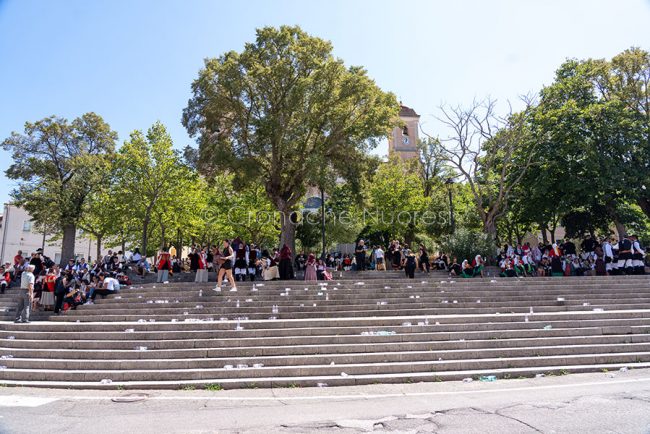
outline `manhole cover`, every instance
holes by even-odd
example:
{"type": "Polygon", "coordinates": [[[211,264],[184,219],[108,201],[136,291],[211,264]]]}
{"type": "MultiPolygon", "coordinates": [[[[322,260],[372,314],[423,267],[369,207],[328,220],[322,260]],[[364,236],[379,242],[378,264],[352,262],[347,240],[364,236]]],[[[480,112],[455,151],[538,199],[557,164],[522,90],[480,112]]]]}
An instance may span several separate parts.
{"type": "Polygon", "coordinates": [[[148,399],[149,395],[147,394],[139,393],[141,394],[129,394],[117,397],[110,399],[114,402],[123,403],[129,403],[142,401],[148,399]]]}

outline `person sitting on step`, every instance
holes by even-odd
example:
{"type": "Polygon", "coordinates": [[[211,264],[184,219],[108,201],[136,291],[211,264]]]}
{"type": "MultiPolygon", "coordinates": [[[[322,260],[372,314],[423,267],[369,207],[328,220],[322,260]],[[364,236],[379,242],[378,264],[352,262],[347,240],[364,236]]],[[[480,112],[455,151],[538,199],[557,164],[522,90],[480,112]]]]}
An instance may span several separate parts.
{"type": "Polygon", "coordinates": [[[11,282],[11,276],[4,266],[0,266],[0,294],[4,294],[6,289],[8,288],[11,282]]]}

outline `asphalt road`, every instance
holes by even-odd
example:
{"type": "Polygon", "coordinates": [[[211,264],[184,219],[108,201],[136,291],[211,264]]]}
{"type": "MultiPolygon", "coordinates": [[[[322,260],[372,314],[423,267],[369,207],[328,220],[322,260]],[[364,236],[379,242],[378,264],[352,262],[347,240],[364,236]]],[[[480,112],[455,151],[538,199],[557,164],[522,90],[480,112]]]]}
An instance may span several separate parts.
{"type": "Polygon", "coordinates": [[[422,433],[650,433],[650,369],[622,372],[582,374],[530,379],[464,383],[456,382],[292,389],[255,389],[224,391],[83,391],[13,388],[0,388],[0,433],[94,433],[157,433],[334,433],[341,434],[367,432],[422,433]],[[127,399],[135,394],[135,402],[114,402],[115,398],[127,399]]]}

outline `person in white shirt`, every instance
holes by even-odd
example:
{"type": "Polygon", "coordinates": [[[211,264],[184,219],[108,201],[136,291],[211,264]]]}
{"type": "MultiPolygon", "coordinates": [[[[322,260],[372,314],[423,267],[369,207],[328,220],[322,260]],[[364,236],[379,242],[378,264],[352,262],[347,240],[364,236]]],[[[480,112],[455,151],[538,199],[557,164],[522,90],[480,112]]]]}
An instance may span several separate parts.
{"type": "Polygon", "coordinates": [[[34,299],[34,289],[35,277],[33,273],[35,268],[34,265],[27,265],[24,272],[21,275],[21,280],[19,296],[20,296],[19,302],[16,309],[17,315],[15,321],[17,323],[29,323],[30,310],[34,299]]]}
{"type": "Polygon", "coordinates": [[[118,280],[108,275],[100,274],[100,284],[101,286],[94,290],[91,297],[94,303],[94,301],[97,295],[104,297],[111,294],[117,293],[120,289],[120,285],[118,280]]]}
{"type": "Polygon", "coordinates": [[[645,250],[641,246],[637,236],[635,234],[630,236],[632,243],[632,265],[634,270],[634,274],[638,274],[640,275],[645,274],[645,250]]]}
{"type": "Polygon", "coordinates": [[[385,263],[384,265],[384,260],[385,254],[381,246],[377,246],[374,252],[375,259],[376,265],[376,269],[377,271],[382,270],[386,270],[385,263]]]}
{"type": "Polygon", "coordinates": [[[611,274],[612,268],[613,270],[614,255],[612,246],[609,240],[605,239],[602,244],[603,253],[606,270],[607,274],[611,274]]]}

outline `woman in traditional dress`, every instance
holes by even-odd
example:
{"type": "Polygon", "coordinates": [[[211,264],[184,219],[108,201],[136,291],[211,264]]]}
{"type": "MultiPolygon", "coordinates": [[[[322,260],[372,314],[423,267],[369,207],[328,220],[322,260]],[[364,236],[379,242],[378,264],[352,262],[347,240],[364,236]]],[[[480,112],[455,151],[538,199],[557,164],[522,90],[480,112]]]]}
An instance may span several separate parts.
{"type": "Polygon", "coordinates": [[[234,271],[236,281],[245,281],[248,265],[247,257],[248,255],[245,243],[240,242],[237,249],[235,254],[234,271]]]}
{"type": "Polygon", "coordinates": [[[292,263],[292,251],[290,247],[286,244],[284,244],[280,252],[280,260],[279,264],[280,280],[287,280],[294,278],[292,263]]]}
{"type": "Polygon", "coordinates": [[[196,253],[197,255],[197,267],[195,281],[199,283],[204,283],[208,282],[207,259],[206,252],[202,249],[198,249],[196,253]]]}
{"type": "Polygon", "coordinates": [[[168,281],[169,277],[169,272],[171,268],[171,258],[170,253],[164,248],[159,252],[156,264],[157,270],[157,282],[160,283],[168,281]]]}
{"type": "Polygon", "coordinates": [[[317,281],[317,265],[315,257],[313,254],[309,254],[308,258],[305,264],[305,281],[317,281]]]}

